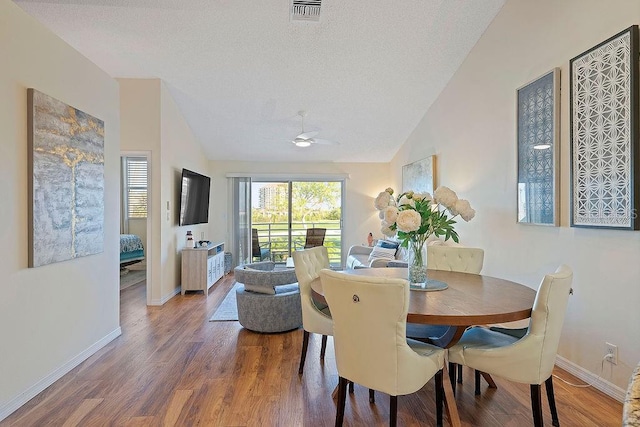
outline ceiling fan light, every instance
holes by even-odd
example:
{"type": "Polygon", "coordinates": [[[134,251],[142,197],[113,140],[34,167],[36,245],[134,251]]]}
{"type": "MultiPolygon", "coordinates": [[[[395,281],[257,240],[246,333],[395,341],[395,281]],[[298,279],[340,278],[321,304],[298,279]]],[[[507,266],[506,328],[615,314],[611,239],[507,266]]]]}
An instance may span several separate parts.
{"type": "Polygon", "coordinates": [[[294,140],[293,142],[296,146],[301,147],[309,147],[311,144],[312,143],[308,140],[294,140]]]}

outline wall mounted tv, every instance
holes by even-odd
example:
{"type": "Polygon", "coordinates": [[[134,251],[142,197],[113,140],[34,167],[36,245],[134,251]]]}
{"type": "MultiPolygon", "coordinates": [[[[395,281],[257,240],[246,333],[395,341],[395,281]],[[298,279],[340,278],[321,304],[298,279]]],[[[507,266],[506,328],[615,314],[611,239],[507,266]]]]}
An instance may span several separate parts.
{"type": "Polygon", "coordinates": [[[210,191],[210,178],[195,172],[183,168],[181,183],[179,226],[207,223],[208,219],[210,191]]]}

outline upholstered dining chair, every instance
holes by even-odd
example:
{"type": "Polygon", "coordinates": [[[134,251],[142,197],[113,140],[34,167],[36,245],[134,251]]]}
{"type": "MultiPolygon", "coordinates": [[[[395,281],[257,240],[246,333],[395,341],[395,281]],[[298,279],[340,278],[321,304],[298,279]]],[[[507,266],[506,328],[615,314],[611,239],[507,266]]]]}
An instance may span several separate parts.
{"type": "Polygon", "coordinates": [[[544,381],[546,389],[553,425],[559,426],[558,418],[553,390],[552,374],[571,287],[573,273],[567,265],[562,265],[552,274],[547,274],[542,281],[535,298],[529,327],[525,336],[519,339],[513,336],[498,332],[482,327],[475,327],[467,330],[457,344],[449,348],[449,363],[460,364],[515,382],[530,384],[532,410],[535,427],[543,425],[540,386],[544,381]]]}
{"type": "Polygon", "coordinates": [[[390,425],[395,427],[397,419],[397,396],[417,392],[435,375],[436,387],[436,419],[438,427],[442,425],[443,379],[444,350],[426,343],[406,339],[406,320],[409,303],[409,283],[403,279],[359,276],[323,269],[320,273],[324,294],[332,314],[334,326],[334,347],[339,380],[336,426],[343,425],[347,385],[350,381],[390,395],[390,425]]]}
{"type": "Polygon", "coordinates": [[[321,354],[320,358],[324,360],[327,336],[333,335],[333,324],[330,312],[327,307],[320,306],[313,298],[312,294],[311,281],[318,279],[320,270],[330,267],[327,248],[323,246],[316,247],[304,250],[298,250],[293,252],[294,267],[300,290],[303,324],[303,344],[299,367],[299,374],[303,373],[310,333],[322,334],[321,354]]]}
{"type": "Polygon", "coordinates": [[[306,249],[319,246],[323,246],[326,233],[326,228],[310,228],[306,230],[306,236],[305,240],[304,249],[306,249]]]}
{"type": "Polygon", "coordinates": [[[259,241],[258,230],[252,227],[252,257],[260,260],[258,261],[262,261],[266,259],[270,259],[270,248],[265,248],[261,246],[259,241]]]}
{"type": "MultiPolygon", "coordinates": [[[[428,269],[480,274],[483,267],[484,253],[484,249],[459,246],[453,246],[436,245],[432,246],[427,246],[427,267],[428,269]]],[[[440,326],[432,325],[407,323],[407,336],[413,339],[429,342],[431,337],[437,337],[442,335],[448,330],[449,326],[440,326]]],[[[459,366],[458,375],[458,381],[462,383],[462,366],[459,366]]],[[[479,377],[480,373],[476,371],[475,375],[476,379],[476,389],[479,389],[479,377]]],[[[484,376],[492,388],[496,385],[490,377],[484,376]]]]}
{"type": "MultiPolygon", "coordinates": [[[[293,251],[294,266],[300,292],[303,326],[303,341],[298,374],[303,375],[310,334],[315,333],[322,335],[320,359],[324,360],[327,342],[327,337],[333,335],[333,323],[328,306],[314,299],[311,284],[312,280],[319,280],[319,272],[330,267],[327,248],[320,246],[308,249],[293,251]]],[[[375,402],[374,390],[369,390],[369,399],[371,403],[375,402]]],[[[349,383],[351,393],[353,391],[353,383],[349,383]]]]}

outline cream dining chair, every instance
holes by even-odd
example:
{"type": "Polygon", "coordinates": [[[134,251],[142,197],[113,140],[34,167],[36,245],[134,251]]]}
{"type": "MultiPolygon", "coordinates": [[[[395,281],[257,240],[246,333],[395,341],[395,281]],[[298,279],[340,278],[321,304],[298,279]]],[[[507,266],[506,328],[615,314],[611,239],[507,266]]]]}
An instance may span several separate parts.
{"type": "Polygon", "coordinates": [[[300,375],[303,373],[310,333],[322,334],[321,354],[320,358],[324,360],[327,336],[333,335],[333,324],[331,315],[327,308],[318,305],[314,300],[312,294],[311,282],[316,279],[319,279],[319,271],[330,266],[327,249],[324,245],[303,250],[294,251],[292,255],[293,257],[295,271],[299,286],[300,291],[303,325],[303,344],[300,361],[299,370],[300,375]]]}
{"type": "Polygon", "coordinates": [[[390,395],[390,425],[395,427],[397,420],[397,396],[414,393],[419,390],[434,376],[436,380],[436,421],[438,426],[442,426],[442,409],[443,397],[442,376],[445,351],[438,347],[406,338],[406,320],[409,303],[409,283],[403,279],[357,276],[324,269],[320,274],[325,297],[331,310],[334,324],[334,348],[339,379],[336,426],[343,425],[347,383],[354,382],[390,395]]]}
{"type": "MultiPolygon", "coordinates": [[[[333,322],[328,306],[318,301],[314,300],[312,291],[311,282],[319,279],[319,272],[323,269],[330,269],[327,247],[319,246],[307,249],[294,251],[292,255],[293,257],[295,271],[299,286],[300,293],[303,324],[303,342],[298,373],[302,376],[305,363],[310,333],[322,334],[320,359],[324,360],[326,349],[327,337],[333,335],[333,322]]],[[[375,402],[374,390],[369,390],[369,399],[371,403],[375,402]]],[[[353,383],[349,383],[351,393],[354,389],[353,383]]]]}
{"type": "Polygon", "coordinates": [[[470,328],[465,332],[459,342],[448,350],[450,363],[465,365],[480,371],[516,382],[530,384],[532,411],[535,426],[543,426],[543,421],[541,403],[540,386],[544,381],[554,427],[559,425],[553,390],[552,374],[571,287],[573,273],[568,266],[562,265],[555,272],[544,277],[537,292],[527,333],[523,338],[519,338],[481,327],[470,328]]]}
{"type": "MultiPolygon", "coordinates": [[[[483,267],[484,253],[484,249],[458,246],[431,245],[427,247],[427,269],[450,271],[476,274],[480,274],[483,267]]],[[[407,336],[413,339],[430,342],[432,338],[441,336],[450,328],[446,326],[407,323],[407,336]]],[[[475,371],[476,390],[479,390],[480,376],[481,372],[475,371]]],[[[484,375],[490,387],[495,388],[495,382],[488,376],[484,375]]],[[[458,381],[462,384],[462,367],[460,366],[458,370],[458,381]]]]}

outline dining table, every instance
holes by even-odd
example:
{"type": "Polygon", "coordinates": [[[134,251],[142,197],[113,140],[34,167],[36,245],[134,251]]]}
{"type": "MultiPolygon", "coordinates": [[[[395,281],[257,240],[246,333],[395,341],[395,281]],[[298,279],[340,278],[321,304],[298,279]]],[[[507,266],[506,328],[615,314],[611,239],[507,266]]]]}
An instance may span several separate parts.
{"type": "MultiPolygon", "coordinates": [[[[530,318],[536,291],[524,285],[505,279],[484,275],[438,270],[427,270],[427,287],[410,286],[410,297],[407,318],[407,322],[423,324],[448,326],[447,332],[437,337],[430,337],[429,342],[447,349],[458,342],[465,330],[473,325],[487,325],[521,320],[530,318]],[[429,287],[429,283],[436,283],[440,289],[436,291],[429,287]]],[[[345,269],[341,273],[359,276],[397,278],[407,278],[408,274],[407,268],[390,268],[379,268],[345,269]]],[[[451,425],[456,426],[461,425],[456,405],[452,385],[444,380],[445,402],[451,425]]],[[[316,298],[323,300],[324,296],[321,279],[317,278],[310,283],[316,298]]],[[[446,363],[443,371],[447,374],[446,363]]]]}

